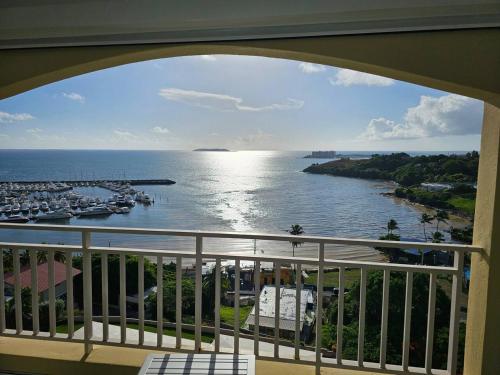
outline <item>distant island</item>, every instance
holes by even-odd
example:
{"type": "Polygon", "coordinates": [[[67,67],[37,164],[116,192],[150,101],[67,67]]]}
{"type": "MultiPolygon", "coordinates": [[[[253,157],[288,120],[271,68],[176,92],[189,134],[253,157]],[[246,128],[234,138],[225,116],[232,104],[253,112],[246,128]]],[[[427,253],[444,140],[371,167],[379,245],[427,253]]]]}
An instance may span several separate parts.
{"type": "Polygon", "coordinates": [[[337,155],[336,151],[314,151],[309,155],[304,156],[304,158],[317,158],[332,159],[336,157],[337,155]]]}
{"type": "Polygon", "coordinates": [[[392,195],[434,208],[448,210],[471,219],[474,213],[476,190],[475,186],[478,172],[479,152],[474,151],[461,155],[449,155],[411,156],[405,153],[395,153],[388,155],[373,154],[371,158],[354,160],[346,157],[342,159],[319,164],[315,163],[302,171],[309,173],[324,174],[337,176],[387,180],[393,181],[399,184],[392,195]]]}
{"type": "Polygon", "coordinates": [[[202,152],[206,151],[213,152],[230,152],[230,150],[229,149],[221,148],[198,148],[193,150],[193,151],[198,152],[202,152]]]}

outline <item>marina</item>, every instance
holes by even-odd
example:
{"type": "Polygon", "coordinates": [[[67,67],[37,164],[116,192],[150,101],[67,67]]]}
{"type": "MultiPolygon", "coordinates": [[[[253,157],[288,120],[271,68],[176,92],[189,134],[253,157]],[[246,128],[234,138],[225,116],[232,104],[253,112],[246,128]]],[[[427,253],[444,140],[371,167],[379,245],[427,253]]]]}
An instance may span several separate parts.
{"type": "Polygon", "coordinates": [[[149,205],[154,203],[154,199],[144,192],[131,186],[164,185],[170,185],[176,182],[166,179],[148,179],[146,180],[113,180],[99,181],[93,180],[71,181],[32,181],[0,182],[0,222],[26,223],[31,220],[37,222],[66,221],[74,217],[103,217],[115,214],[127,214],[136,204],[149,205]],[[107,190],[113,193],[109,198],[105,199],[100,197],[90,196],[79,193],[78,188],[95,187],[107,190]]]}

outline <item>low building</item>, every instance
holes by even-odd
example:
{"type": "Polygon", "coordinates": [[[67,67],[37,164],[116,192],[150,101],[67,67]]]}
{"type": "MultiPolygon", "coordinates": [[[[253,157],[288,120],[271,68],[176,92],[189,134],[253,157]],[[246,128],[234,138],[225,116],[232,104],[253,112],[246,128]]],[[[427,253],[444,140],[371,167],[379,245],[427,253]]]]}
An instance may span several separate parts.
{"type": "MultiPolygon", "coordinates": [[[[37,281],[38,293],[42,302],[48,300],[49,286],[49,278],[48,263],[46,262],[37,265],[37,281]]],[[[55,298],[60,298],[66,295],[66,266],[63,262],[54,261],[55,298]]],[[[20,277],[21,288],[31,288],[31,265],[21,267],[19,279],[20,277]]],[[[5,276],[6,296],[13,296],[14,294],[15,276],[13,272],[8,272],[5,276]]],[[[72,267],[72,276],[74,277],[81,274],[81,270],[72,267]]]]}
{"type": "MultiPolygon", "coordinates": [[[[279,291],[280,305],[279,323],[280,337],[291,339],[295,338],[296,304],[296,289],[292,288],[280,287],[279,291]]],[[[261,334],[274,335],[275,331],[275,308],[276,288],[273,286],[264,286],[259,297],[259,326],[261,334]]],[[[314,299],[312,290],[301,290],[299,319],[300,323],[301,340],[307,342],[311,335],[315,320],[314,307],[314,299]]],[[[245,326],[252,330],[255,326],[255,305],[245,322],[245,326]]]]}

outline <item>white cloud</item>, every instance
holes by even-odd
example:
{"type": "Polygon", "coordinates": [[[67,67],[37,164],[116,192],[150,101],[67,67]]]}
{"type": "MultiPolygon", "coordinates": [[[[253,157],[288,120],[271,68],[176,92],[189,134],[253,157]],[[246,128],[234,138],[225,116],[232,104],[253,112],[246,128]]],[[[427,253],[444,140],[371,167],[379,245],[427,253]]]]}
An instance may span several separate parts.
{"type": "Polygon", "coordinates": [[[134,134],[128,131],[124,131],[119,129],[117,129],[113,131],[114,135],[120,139],[133,139],[138,138],[134,134]]]}
{"type": "Polygon", "coordinates": [[[82,104],[85,103],[85,97],[80,94],[74,92],[70,93],[65,93],[65,92],[61,94],[64,97],[71,100],[76,101],[82,104]]]}
{"type": "Polygon", "coordinates": [[[419,104],[414,107],[408,108],[402,122],[400,123],[381,117],[372,119],[365,130],[359,138],[370,140],[405,139],[411,139],[452,135],[466,135],[479,134],[481,128],[482,106],[480,101],[454,94],[450,94],[439,97],[421,96],[419,104]]]}
{"type": "Polygon", "coordinates": [[[326,67],[323,65],[310,63],[306,62],[303,62],[299,64],[299,67],[304,73],[309,74],[322,72],[326,70],[326,67]]]}
{"type": "Polygon", "coordinates": [[[152,130],[153,133],[162,134],[166,134],[170,133],[169,129],[160,127],[161,126],[155,126],[152,130]]]}
{"type": "Polygon", "coordinates": [[[334,78],[329,78],[330,83],[335,86],[343,86],[347,87],[356,85],[369,86],[391,86],[396,82],[392,79],[388,78],[367,73],[346,69],[339,69],[336,74],[334,78]]]}
{"type": "Polygon", "coordinates": [[[31,120],[35,118],[35,117],[30,114],[26,113],[9,113],[0,111],[0,123],[14,123],[12,122],[31,120]]]}
{"type": "Polygon", "coordinates": [[[42,129],[38,128],[34,128],[30,129],[27,129],[26,132],[32,134],[36,134],[42,132],[42,129]]]}
{"type": "Polygon", "coordinates": [[[216,56],[212,55],[200,55],[200,58],[206,61],[215,61],[217,60],[216,56]]]}
{"type": "Polygon", "coordinates": [[[232,111],[236,110],[241,111],[258,112],[263,111],[300,109],[304,104],[304,102],[300,100],[288,98],[283,102],[257,107],[242,105],[244,99],[227,95],[190,90],[186,90],[175,88],[166,88],[160,90],[159,95],[167,100],[180,102],[199,107],[223,111],[232,111]]]}

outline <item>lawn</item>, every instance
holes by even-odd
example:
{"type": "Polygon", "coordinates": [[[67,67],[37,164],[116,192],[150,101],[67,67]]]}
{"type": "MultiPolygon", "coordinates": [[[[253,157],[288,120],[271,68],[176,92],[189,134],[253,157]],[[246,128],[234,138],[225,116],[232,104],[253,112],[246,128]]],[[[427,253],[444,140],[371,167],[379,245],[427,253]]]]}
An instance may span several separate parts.
{"type": "MultiPolygon", "coordinates": [[[[329,270],[324,270],[324,286],[331,287],[338,287],[339,281],[338,269],[333,269],[329,270]]],[[[360,279],[360,269],[346,269],[344,272],[344,284],[347,289],[356,281],[360,279]]],[[[305,284],[312,284],[317,285],[317,278],[318,274],[317,271],[313,271],[305,270],[309,277],[305,280],[305,284]]]]}
{"type": "MultiPolygon", "coordinates": [[[[221,322],[222,322],[229,325],[233,325],[234,323],[234,309],[233,307],[225,306],[221,306],[220,308],[220,312],[221,322]]],[[[240,326],[243,326],[246,320],[252,309],[252,306],[240,306],[240,326]]]]}
{"type": "MultiPolygon", "coordinates": [[[[206,343],[211,343],[214,338],[213,334],[206,333],[202,333],[201,340],[206,343]]],[[[56,327],[56,333],[68,333],[68,328],[67,324],[61,324],[56,327]]],[[[186,331],[182,331],[181,338],[187,339],[194,340],[195,336],[193,332],[186,331]]],[[[163,333],[168,336],[176,337],[176,332],[175,328],[164,328],[163,333]]],[[[156,325],[145,325],[144,330],[148,332],[156,333],[156,325]]],[[[134,329],[138,330],[139,327],[138,324],[132,323],[128,323],[126,328],[134,329]]],[[[75,331],[83,327],[83,323],[75,323],[75,331]]]]}
{"type": "Polygon", "coordinates": [[[473,199],[469,199],[461,197],[454,197],[450,199],[447,201],[457,209],[465,212],[471,215],[474,215],[475,207],[475,200],[473,199]]]}

